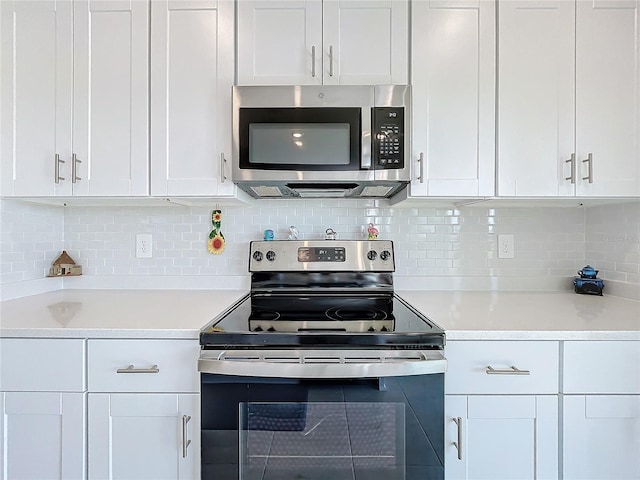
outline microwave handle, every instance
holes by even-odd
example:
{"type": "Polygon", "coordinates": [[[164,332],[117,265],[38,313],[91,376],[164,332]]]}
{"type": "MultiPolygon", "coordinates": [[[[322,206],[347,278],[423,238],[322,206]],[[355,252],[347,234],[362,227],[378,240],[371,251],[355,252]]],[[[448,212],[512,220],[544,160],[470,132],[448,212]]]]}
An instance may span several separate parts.
{"type": "Polygon", "coordinates": [[[373,140],[372,136],[375,132],[373,130],[372,109],[364,108],[362,110],[362,126],[361,147],[362,151],[361,155],[360,166],[361,170],[368,170],[372,169],[373,147],[373,140]]]}

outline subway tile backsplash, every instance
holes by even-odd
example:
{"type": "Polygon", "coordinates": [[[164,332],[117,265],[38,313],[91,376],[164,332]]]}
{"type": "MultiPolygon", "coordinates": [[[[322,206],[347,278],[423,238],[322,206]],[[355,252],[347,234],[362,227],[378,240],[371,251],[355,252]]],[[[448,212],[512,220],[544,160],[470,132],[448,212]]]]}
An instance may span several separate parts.
{"type": "Polygon", "coordinates": [[[396,249],[396,276],[433,277],[569,277],[588,262],[599,269],[601,278],[640,285],[640,202],[593,207],[484,207],[480,205],[459,208],[379,206],[374,200],[334,200],[262,201],[251,206],[223,208],[222,231],[227,243],[225,251],[218,256],[207,252],[206,242],[212,227],[210,217],[215,204],[210,207],[52,207],[22,204],[11,200],[2,200],[1,243],[1,284],[41,278],[46,275],[51,263],[64,248],[83,268],[83,274],[93,276],[148,276],[247,275],[248,241],[262,239],[264,229],[274,229],[277,239],[287,239],[290,224],[298,228],[301,239],[321,239],[329,226],[338,232],[339,239],[366,238],[366,226],[373,222],[380,231],[380,238],[394,240],[396,249]],[[135,235],[149,232],[153,239],[153,257],[148,260],[135,258],[135,235]],[[514,234],[515,259],[497,258],[497,234],[514,234]]]}

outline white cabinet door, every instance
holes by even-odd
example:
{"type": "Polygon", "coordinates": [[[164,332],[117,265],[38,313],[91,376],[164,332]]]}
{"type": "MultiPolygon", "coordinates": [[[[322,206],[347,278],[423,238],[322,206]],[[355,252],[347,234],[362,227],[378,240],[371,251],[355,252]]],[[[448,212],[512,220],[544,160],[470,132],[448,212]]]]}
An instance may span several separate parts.
{"type": "Polygon", "coordinates": [[[148,137],[148,3],[144,1],[129,2],[122,0],[103,2],[75,1],[51,2],[2,2],[2,193],[14,196],[70,196],[148,195],[148,137]]]}
{"type": "Polygon", "coordinates": [[[456,0],[446,0],[438,2],[419,1],[412,4],[412,53],[411,57],[413,94],[412,164],[413,168],[410,196],[485,196],[494,194],[495,146],[495,3],[490,0],[463,2],[456,0]]]}
{"type": "Polygon", "coordinates": [[[0,120],[1,194],[9,196],[66,195],[71,193],[70,173],[71,153],[73,66],[72,52],[73,32],[73,14],[71,1],[46,2],[1,1],[0,6],[1,35],[0,64],[1,77],[0,86],[0,120]],[[56,177],[56,163],[61,169],[56,177]],[[61,161],[56,162],[56,154],[61,161]]]}
{"type": "Polygon", "coordinates": [[[498,194],[502,196],[572,196],[575,192],[575,185],[571,180],[571,155],[574,151],[575,51],[574,26],[575,2],[563,0],[533,2],[528,0],[499,1],[499,36],[498,145],[498,194]]]}
{"type": "Polygon", "coordinates": [[[512,1],[499,3],[498,177],[498,196],[640,196],[640,47],[640,35],[637,26],[640,21],[640,0],[596,0],[592,2],[552,0],[548,1],[512,1]]]}
{"type": "Polygon", "coordinates": [[[570,395],[563,398],[563,479],[568,480],[635,480],[640,479],[640,406],[640,395],[608,396],[578,396],[570,395]]]}
{"type": "Polygon", "coordinates": [[[89,443],[88,451],[89,479],[129,480],[200,479],[200,417],[199,394],[92,394],[88,395],[88,421],[89,443]]]}
{"type": "Polygon", "coordinates": [[[583,196],[640,196],[640,30],[640,0],[596,0],[592,2],[578,1],[576,13],[576,150],[578,170],[577,194],[583,196]],[[589,163],[591,163],[591,184],[589,180],[589,163]]]}
{"type": "Polygon", "coordinates": [[[262,0],[244,0],[237,3],[238,15],[238,63],[238,85],[305,85],[322,83],[322,62],[323,58],[322,33],[322,0],[286,0],[282,1],[262,0]]]}
{"type": "MultiPolygon", "coordinates": [[[[151,139],[151,195],[214,196],[234,195],[235,189],[230,179],[231,131],[231,103],[234,57],[233,51],[234,25],[233,4],[231,0],[159,0],[151,2],[151,69],[152,124],[151,139]]],[[[276,32],[285,30],[280,26],[272,25],[276,32]]],[[[245,2],[239,2],[238,7],[245,8],[245,2]]]]}
{"type": "Polygon", "coordinates": [[[500,480],[529,479],[558,479],[558,399],[556,395],[542,396],[467,396],[447,395],[445,401],[445,475],[447,480],[473,479],[500,480]]]}
{"type": "Polygon", "coordinates": [[[73,150],[75,161],[70,174],[74,195],[109,196],[125,196],[148,195],[149,159],[148,147],[149,139],[149,76],[148,72],[149,54],[149,6],[147,1],[128,1],[90,2],[86,0],[75,0],[74,5],[74,111],[73,150]]]}
{"type": "Polygon", "coordinates": [[[367,84],[408,84],[408,2],[396,0],[323,0],[323,74],[324,84],[360,85],[367,84]]]}
{"type": "Polygon", "coordinates": [[[339,84],[372,85],[379,84],[407,84],[408,75],[408,2],[404,0],[291,0],[280,1],[259,0],[237,2],[238,14],[238,85],[294,85],[339,84]]]}
{"type": "Polygon", "coordinates": [[[3,480],[25,479],[70,480],[80,480],[85,478],[85,408],[84,393],[32,392],[7,392],[0,394],[1,415],[0,420],[0,452],[0,475],[3,480]]]}

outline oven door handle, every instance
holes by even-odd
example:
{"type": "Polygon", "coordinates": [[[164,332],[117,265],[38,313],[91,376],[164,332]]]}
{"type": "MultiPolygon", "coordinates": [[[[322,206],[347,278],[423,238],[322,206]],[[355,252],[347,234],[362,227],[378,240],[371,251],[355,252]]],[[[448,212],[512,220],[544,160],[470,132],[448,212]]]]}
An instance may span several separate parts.
{"type": "Polygon", "coordinates": [[[405,376],[444,373],[448,362],[440,350],[392,350],[388,351],[356,350],[325,351],[321,350],[270,350],[266,351],[248,350],[203,350],[198,363],[198,372],[205,373],[236,376],[327,379],[346,378],[367,378],[405,376]]]}

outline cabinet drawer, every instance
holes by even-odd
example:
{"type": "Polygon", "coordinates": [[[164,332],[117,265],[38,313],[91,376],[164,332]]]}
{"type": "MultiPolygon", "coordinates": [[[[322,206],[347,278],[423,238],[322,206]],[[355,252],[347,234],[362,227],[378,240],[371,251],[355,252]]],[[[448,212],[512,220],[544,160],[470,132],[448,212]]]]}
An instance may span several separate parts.
{"type": "Polygon", "coordinates": [[[199,374],[197,370],[197,361],[199,354],[199,343],[195,340],[88,340],[88,391],[93,392],[199,392],[199,374]]]}
{"type": "Polygon", "coordinates": [[[619,394],[640,394],[640,342],[634,341],[569,341],[564,343],[563,366],[563,392],[570,394],[608,393],[619,394]]]}
{"type": "Polygon", "coordinates": [[[85,344],[83,339],[24,339],[13,338],[9,339],[0,339],[0,391],[45,391],[68,392],[83,392],[85,388],[85,344]]]}
{"type": "Polygon", "coordinates": [[[558,394],[559,362],[559,342],[547,341],[452,341],[447,343],[445,350],[448,366],[445,378],[445,390],[447,394],[558,394]],[[530,372],[527,374],[520,374],[511,367],[530,372]]]}

